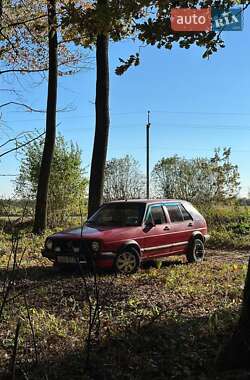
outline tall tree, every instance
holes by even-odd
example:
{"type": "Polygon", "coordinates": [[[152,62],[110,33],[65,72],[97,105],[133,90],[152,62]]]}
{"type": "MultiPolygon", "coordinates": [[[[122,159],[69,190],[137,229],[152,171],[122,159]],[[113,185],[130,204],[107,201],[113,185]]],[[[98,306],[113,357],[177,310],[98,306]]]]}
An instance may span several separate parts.
{"type": "Polygon", "coordinates": [[[131,21],[133,14],[137,16],[141,9],[140,3],[131,5],[131,2],[112,0],[98,0],[92,3],[92,7],[86,10],[88,14],[92,12],[95,22],[92,31],[96,37],[96,70],[97,74],[96,83],[96,121],[94,143],[91,166],[89,192],[88,215],[92,215],[100,205],[103,199],[104,179],[104,173],[107,154],[110,121],[109,112],[109,39],[116,41],[127,36],[130,32],[131,21]]]}
{"type": "Polygon", "coordinates": [[[88,212],[90,216],[102,203],[103,196],[104,176],[104,171],[107,153],[109,129],[109,61],[108,52],[109,40],[118,41],[131,34],[132,24],[132,19],[141,16],[142,4],[149,4],[151,1],[137,1],[139,2],[120,0],[98,0],[89,2],[89,6],[79,8],[77,5],[71,2],[65,6],[65,11],[64,24],[68,29],[70,24],[76,41],[86,47],[96,47],[96,69],[97,73],[96,84],[96,123],[94,143],[90,175],[89,198],[89,203],[88,212]],[[79,34],[74,33],[76,28],[79,34]]]}
{"type": "Polygon", "coordinates": [[[109,35],[102,32],[98,34],[96,45],[96,68],[97,72],[96,85],[96,101],[95,105],[96,109],[96,122],[94,144],[92,158],[89,191],[88,216],[93,214],[101,203],[103,198],[104,173],[108,144],[108,140],[110,120],[109,115],[109,59],[108,55],[109,51],[109,35]]]}
{"type": "Polygon", "coordinates": [[[57,49],[57,28],[56,5],[56,0],[48,0],[47,4],[48,14],[48,26],[49,60],[48,90],[47,101],[46,126],[46,130],[44,147],[41,164],[38,183],[36,202],[35,217],[33,231],[35,233],[41,233],[45,230],[46,226],[47,217],[48,195],[49,181],[56,135],[56,120],[57,98],[57,78],[58,74],[57,49]]]}

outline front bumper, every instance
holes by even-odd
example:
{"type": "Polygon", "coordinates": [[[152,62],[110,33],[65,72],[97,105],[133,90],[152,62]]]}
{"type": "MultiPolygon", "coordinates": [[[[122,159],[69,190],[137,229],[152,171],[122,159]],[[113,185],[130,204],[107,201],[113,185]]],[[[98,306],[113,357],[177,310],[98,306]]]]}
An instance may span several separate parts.
{"type": "Polygon", "coordinates": [[[87,253],[83,254],[82,253],[76,254],[69,252],[55,252],[54,250],[42,249],[42,256],[52,261],[65,264],[86,264],[84,265],[96,263],[94,264],[99,268],[105,269],[113,267],[114,259],[116,255],[114,252],[102,252],[95,254],[91,253],[87,253]]]}

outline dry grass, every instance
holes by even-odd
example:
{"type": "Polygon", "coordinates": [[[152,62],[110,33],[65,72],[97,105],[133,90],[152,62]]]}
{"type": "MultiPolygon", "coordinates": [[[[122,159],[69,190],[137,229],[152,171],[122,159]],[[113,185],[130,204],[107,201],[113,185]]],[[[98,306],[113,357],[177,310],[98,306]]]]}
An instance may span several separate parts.
{"type": "MultiPolygon", "coordinates": [[[[41,258],[40,250],[44,239],[30,236],[24,236],[18,252],[20,256],[24,246],[27,247],[22,263],[16,274],[15,284],[10,291],[9,300],[5,308],[0,331],[0,368],[7,369],[12,355],[14,334],[17,319],[21,318],[21,326],[17,359],[17,378],[40,379],[88,379],[194,379],[237,378],[238,374],[219,375],[213,372],[213,362],[220,347],[232,331],[237,319],[247,265],[238,252],[237,261],[232,253],[228,253],[226,262],[220,259],[221,255],[217,251],[217,257],[210,256],[200,265],[188,265],[178,257],[165,262],[161,269],[145,268],[130,277],[115,276],[111,273],[102,274],[98,279],[100,298],[103,302],[101,314],[100,338],[96,337],[91,354],[91,366],[86,370],[84,366],[84,341],[86,337],[89,311],[83,278],[77,273],[63,275],[55,272],[48,261],[41,258]],[[38,363],[35,363],[35,352],[29,320],[23,294],[27,296],[28,309],[35,335],[38,363]]],[[[10,247],[7,235],[1,235],[1,259],[0,285],[6,277],[5,267],[10,247]]],[[[93,292],[93,278],[86,277],[88,289],[93,292]]]]}

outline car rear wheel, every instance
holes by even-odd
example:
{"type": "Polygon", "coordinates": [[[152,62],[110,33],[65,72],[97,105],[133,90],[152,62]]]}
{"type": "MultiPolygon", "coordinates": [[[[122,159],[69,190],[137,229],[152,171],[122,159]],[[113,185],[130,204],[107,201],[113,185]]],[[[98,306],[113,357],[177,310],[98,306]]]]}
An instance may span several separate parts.
{"type": "Polygon", "coordinates": [[[199,238],[195,238],[190,245],[189,250],[187,254],[187,259],[189,263],[192,263],[199,262],[203,261],[205,254],[205,249],[203,241],[199,238]]]}
{"type": "Polygon", "coordinates": [[[114,264],[114,268],[116,272],[123,274],[130,274],[134,273],[139,269],[140,265],[140,260],[139,255],[136,249],[132,247],[129,247],[117,254],[114,264]]]}

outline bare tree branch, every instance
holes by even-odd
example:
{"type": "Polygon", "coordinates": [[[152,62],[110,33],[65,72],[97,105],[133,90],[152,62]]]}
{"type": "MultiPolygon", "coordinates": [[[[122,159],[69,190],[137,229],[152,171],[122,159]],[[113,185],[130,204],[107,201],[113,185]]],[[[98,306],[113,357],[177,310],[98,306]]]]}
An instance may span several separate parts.
{"type": "Polygon", "coordinates": [[[0,149],[1,148],[10,143],[14,141],[17,142],[17,139],[26,135],[29,133],[32,133],[32,131],[26,131],[19,133],[17,136],[8,140],[2,144],[0,145],[0,149]]]}
{"type": "Polygon", "coordinates": [[[25,20],[21,20],[21,21],[5,25],[2,29],[6,29],[12,27],[13,27],[21,25],[25,25],[27,23],[38,20],[39,19],[47,17],[47,15],[45,14],[43,15],[39,15],[41,16],[34,17],[30,19],[25,20]]]}
{"type": "MultiPolygon", "coordinates": [[[[26,108],[26,112],[45,113],[46,113],[46,110],[41,110],[35,109],[28,105],[27,104],[13,101],[12,101],[1,104],[0,105],[0,109],[4,107],[6,107],[10,105],[17,105],[26,108]]],[[[63,108],[58,109],[57,112],[70,112],[75,110],[75,109],[72,104],[68,104],[63,108]]],[[[26,132],[23,132],[20,134],[32,132],[30,131],[26,132]]],[[[4,145],[0,145],[0,149],[2,146],[4,145]]],[[[12,141],[16,139],[15,137],[12,141]]],[[[6,145],[6,143],[3,144],[6,145]]],[[[19,134],[18,136],[20,137],[19,134]]],[[[1,117],[1,113],[0,115],[1,117]]],[[[8,141],[9,143],[9,140],[8,141]]]]}
{"type": "Polygon", "coordinates": [[[0,174],[0,177],[16,177],[19,175],[17,174],[0,174]]]}
{"type": "MultiPolygon", "coordinates": [[[[37,69],[13,69],[15,68],[10,69],[0,70],[0,74],[10,73],[11,72],[24,73],[28,73],[41,72],[48,71],[48,66],[45,66],[45,67],[37,69]]],[[[63,66],[64,65],[68,65],[79,62],[81,60],[78,58],[71,58],[73,59],[68,59],[59,63],[58,66],[59,67],[63,66]]]]}
{"type": "Polygon", "coordinates": [[[10,371],[11,379],[14,380],[16,379],[16,363],[17,351],[19,338],[19,334],[21,325],[21,321],[22,320],[18,319],[15,332],[14,345],[13,350],[10,367],[10,371]]]}
{"type": "Polygon", "coordinates": [[[48,69],[46,66],[45,68],[39,69],[11,69],[1,70],[0,73],[1,74],[13,72],[26,73],[40,72],[47,71],[48,69]]]}
{"type": "Polygon", "coordinates": [[[29,111],[31,112],[44,113],[47,111],[35,109],[31,107],[30,106],[23,103],[12,101],[9,102],[5,103],[0,105],[0,109],[1,108],[11,105],[16,105],[24,107],[29,111]]]}
{"type": "Polygon", "coordinates": [[[5,35],[2,31],[2,27],[0,30],[0,33],[4,39],[6,39],[11,46],[16,55],[18,54],[17,48],[15,46],[9,38],[9,37],[5,35]]]}
{"type": "Polygon", "coordinates": [[[16,151],[26,146],[34,141],[38,139],[44,135],[45,135],[45,132],[42,133],[34,138],[20,145],[8,150],[9,151],[3,152],[5,153],[0,154],[0,158],[1,158],[6,155],[14,151],[16,151]]]}
{"type": "Polygon", "coordinates": [[[17,95],[18,95],[18,91],[12,88],[7,89],[9,88],[0,88],[0,92],[4,92],[11,93],[17,95]]]}

